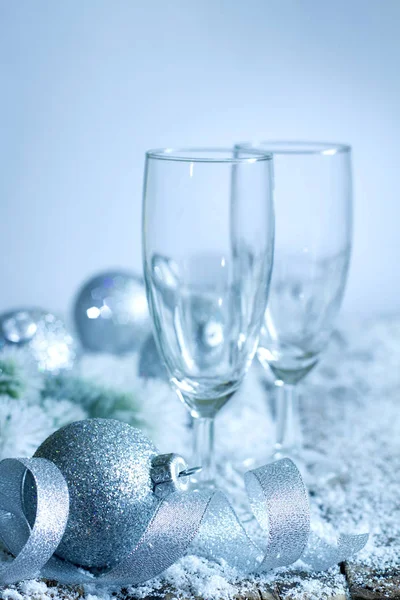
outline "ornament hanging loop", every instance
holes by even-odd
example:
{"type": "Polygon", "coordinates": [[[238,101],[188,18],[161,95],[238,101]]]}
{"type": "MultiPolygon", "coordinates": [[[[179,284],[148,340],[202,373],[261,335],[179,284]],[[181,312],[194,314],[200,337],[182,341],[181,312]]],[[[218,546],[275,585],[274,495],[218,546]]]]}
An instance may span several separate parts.
{"type": "Polygon", "coordinates": [[[190,467],[184,470],[179,473],[179,477],[188,477],[201,471],[203,467],[199,466],[195,466],[197,467],[190,467]]]}
{"type": "Polygon", "coordinates": [[[150,474],[156,496],[160,498],[164,498],[171,493],[178,491],[182,492],[187,491],[189,484],[189,476],[198,471],[200,467],[189,468],[185,460],[179,455],[172,453],[156,456],[152,461],[150,474]]]}

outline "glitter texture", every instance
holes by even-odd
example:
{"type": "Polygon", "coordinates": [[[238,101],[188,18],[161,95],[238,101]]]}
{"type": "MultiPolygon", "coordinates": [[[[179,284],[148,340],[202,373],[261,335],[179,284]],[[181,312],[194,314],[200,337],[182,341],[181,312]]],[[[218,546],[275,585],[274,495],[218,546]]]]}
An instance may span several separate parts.
{"type": "Polygon", "coordinates": [[[112,419],[91,419],[74,423],[59,430],[49,437],[38,449],[34,456],[51,460],[60,470],[67,481],[70,492],[70,514],[65,534],[57,552],[58,556],[82,566],[101,567],[113,565],[131,551],[138,541],[155,510],[157,499],[153,493],[150,475],[151,460],[157,453],[156,449],[144,434],[128,425],[112,419]]]}
{"type": "Polygon", "coordinates": [[[106,272],[93,277],[83,285],[76,298],[74,308],[75,325],[82,343],[87,350],[94,352],[107,352],[115,354],[121,354],[139,348],[151,331],[151,326],[144,284],[141,278],[132,274],[120,272],[106,272]]]}
{"type": "Polygon", "coordinates": [[[5,313],[0,316],[0,348],[7,345],[12,346],[24,346],[29,352],[38,365],[40,372],[57,372],[63,369],[71,369],[74,365],[77,354],[77,343],[66,327],[63,321],[51,313],[40,309],[33,309],[29,308],[5,313]]]}
{"type": "Polygon", "coordinates": [[[293,563],[301,556],[307,543],[310,529],[310,512],[307,493],[298,470],[292,461],[288,459],[284,459],[249,472],[245,476],[245,482],[252,509],[261,527],[268,534],[268,543],[266,555],[261,566],[263,571],[293,563]]]}
{"type": "MultiPolygon", "coordinates": [[[[312,529],[321,537],[331,541],[338,531],[371,531],[368,545],[347,564],[352,579],[367,593],[381,597],[394,591],[385,573],[397,572],[400,559],[400,507],[399,500],[400,438],[398,431],[400,376],[400,318],[394,317],[360,322],[343,322],[340,334],[336,333],[320,365],[310,373],[302,390],[302,415],[305,437],[319,451],[328,455],[341,474],[330,480],[316,472],[309,481],[312,529]]],[[[216,562],[198,556],[185,556],[161,575],[139,586],[125,588],[91,585],[67,587],[37,580],[7,585],[0,594],[4,600],[74,600],[78,594],[83,600],[107,600],[155,597],[167,588],[171,597],[210,600],[221,598],[232,600],[246,588],[250,597],[272,593],[278,586],[281,597],[312,598],[344,598],[349,592],[345,577],[336,566],[327,572],[311,573],[301,561],[277,571],[245,576],[222,561],[216,562]]],[[[220,460],[219,483],[252,537],[262,544],[261,534],[253,530],[256,520],[251,521],[242,476],[232,465],[246,460],[247,469],[265,463],[273,439],[274,423],[269,411],[275,389],[274,385],[261,383],[264,372],[254,363],[243,385],[220,414],[216,442],[220,460]]],[[[167,383],[157,382],[160,390],[144,387],[141,393],[143,413],[151,425],[145,425],[148,434],[164,452],[179,452],[185,455],[189,446],[184,407],[177,401],[167,383]]],[[[134,357],[91,355],[84,357],[82,375],[127,393],[137,385],[134,357]]],[[[24,438],[30,434],[27,425],[14,434],[15,448],[10,439],[8,456],[20,456],[24,438]]],[[[0,550],[1,565],[9,564],[11,557],[0,550]]],[[[29,418],[25,400],[21,399],[21,410],[29,418]]]]}
{"type": "MultiPolygon", "coordinates": [[[[38,449],[33,459],[26,461],[6,460],[0,463],[3,476],[0,492],[0,509],[17,517],[20,524],[9,520],[0,524],[4,542],[17,559],[0,576],[0,582],[10,583],[39,574],[66,583],[89,583],[93,581],[94,572],[84,572],[80,567],[112,568],[98,574],[96,580],[103,583],[120,585],[139,584],[159,575],[188,552],[216,560],[224,560],[231,566],[246,572],[261,571],[293,563],[301,556],[308,539],[310,526],[310,512],[303,481],[297,468],[291,460],[284,459],[246,473],[246,488],[253,511],[268,538],[265,551],[252,541],[225,496],[217,491],[186,492],[173,490],[159,501],[153,489],[154,482],[159,485],[176,481],[181,467],[186,468],[185,460],[176,455],[157,455],[157,450],[140,431],[118,421],[105,419],[89,419],[71,424],[52,434],[38,449]],[[36,478],[35,467],[48,466],[41,481],[36,478]],[[49,464],[54,472],[54,482],[49,476],[49,464]],[[33,531],[27,531],[25,514],[33,531]],[[29,477],[24,478],[24,465],[28,468],[29,477]]],[[[335,547],[325,542],[318,547],[316,557],[327,568],[363,547],[367,540],[365,536],[342,536],[335,547]]]]}
{"type": "Polygon", "coordinates": [[[67,484],[57,467],[49,461],[42,459],[5,459],[0,464],[0,487],[1,509],[7,513],[2,513],[1,539],[6,546],[16,556],[15,560],[3,566],[0,572],[0,579],[3,583],[7,583],[35,577],[53,554],[63,535],[67,521],[69,504],[67,484]],[[36,516],[32,529],[28,527],[25,517],[24,505],[21,490],[25,480],[26,472],[31,476],[29,486],[33,488],[36,508],[36,516]]]}

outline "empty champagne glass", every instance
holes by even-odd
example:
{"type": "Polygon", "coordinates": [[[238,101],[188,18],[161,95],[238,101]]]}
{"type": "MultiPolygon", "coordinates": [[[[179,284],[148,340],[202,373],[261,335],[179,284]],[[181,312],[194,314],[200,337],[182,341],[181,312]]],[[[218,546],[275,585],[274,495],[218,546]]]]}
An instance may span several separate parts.
{"type": "Polygon", "coordinates": [[[213,448],[214,417],[237,389],[251,364],[256,348],[265,310],[273,258],[274,218],[272,195],[271,156],[263,151],[251,150],[196,149],[182,150],[163,149],[147,151],[144,180],[143,221],[143,252],[145,281],[157,346],[168,371],[170,382],[194,419],[194,465],[203,467],[199,477],[201,485],[211,485],[214,479],[213,448]]]}
{"type": "Polygon", "coordinates": [[[277,427],[274,457],[291,456],[297,459],[316,458],[317,454],[302,447],[299,423],[297,385],[317,363],[327,344],[341,304],[347,276],[351,249],[352,225],[351,147],[341,144],[298,142],[264,142],[255,144],[237,144],[237,150],[256,148],[273,153],[276,230],[274,264],[268,303],[257,355],[263,366],[271,369],[277,386],[277,427]]]}

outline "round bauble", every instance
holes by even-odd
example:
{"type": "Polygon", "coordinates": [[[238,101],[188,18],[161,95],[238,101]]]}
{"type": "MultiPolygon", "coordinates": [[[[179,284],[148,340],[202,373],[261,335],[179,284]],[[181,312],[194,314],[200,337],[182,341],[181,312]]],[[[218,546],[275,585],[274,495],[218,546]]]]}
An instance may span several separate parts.
{"type": "Polygon", "coordinates": [[[145,341],[140,350],[139,356],[138,371],[139,376],[148,379],[159,379],[168,380],[168,375],[167,370],[161,358],[154,339],[153,335],[150,335],[145,341]]]}
{"type": "MultiPolygon", "coordinates": [[[[114,565],[124,557],[138,542],[156,507],[157,499],[154,493],[150,473],[152,459],[158,455],[157,450],[141,431],[119,421],[108,419],[89,419],[70,424],[54,433],[39,447],[34,456],[50,460],[60,469],[68,484],[70,499],[70,512],[65,533],[56,553],[60,557],[77,565],[102,568],[114,565]]],[[[25,500],[25,506],[32,506],[32,498],[25,500]]]]}
{"type": "Polygon", "coordinates": [[[74,320],[81,342],[85,349],[95,352],[106,352],[116,354],[121,354],[135,350],[140,347],[150,332],[151,326],[144,284],[142,278],[129,273],[112,271],[99,274],[93,277],[84,284],[76,297],[74,307],[74,320]]]}
{"type": "Polygon", "coordinates": [[[78,351],[78,346],[75,339],[62,320],[48,311],[35,308],[27,308],[7,312],[0,315],[0,348],[6,346],[23,347],[28,350],[30,354],[37,364],[40,371],[45,372],[56,372],[63,369],[69,369],[73,367],[78,351]]]}

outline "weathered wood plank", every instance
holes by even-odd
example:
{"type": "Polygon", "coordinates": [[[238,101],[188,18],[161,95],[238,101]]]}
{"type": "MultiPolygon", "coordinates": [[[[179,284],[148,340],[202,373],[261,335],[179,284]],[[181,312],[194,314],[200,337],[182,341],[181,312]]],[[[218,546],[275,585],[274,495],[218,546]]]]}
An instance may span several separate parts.
{"type": "MultiPolygon", "coordinates": [[[[237,584],[237,592],[233,598],[236,600],[280,600],[278,593],[271,588],[264,586],[259,587],[255,582],[243,582],[243,584],[237,584]]],[[[183,594],[179,590],[169,587],[156,591],[140,600],[186,600],[195,598],[197,600],[202,600],[202,597],[183,594]]],[[[123,589],[115,595],[115,598],[119,600],[137,600],[137,596],[134,594],[134,590],[129,592],[125,589],[123,589]]],[[[218,600],[218,596],[216,596],[214,600],[218,600]]]]}
{"type": "MultiPolygon", "coordinates": [[[[400,600],[400,569],[395,568],[383,570],[376,569],[351,563],[343,566],[343,576],[336,572],[313,574],[301,572],[277,576],[273,583],[264,584],[260,581],[248,582],[238,585],[235,600],[316,600],[345,600],[349,597],[353,600],[400,600]]],[[[46,580],[47,591],[41,594],[42,599],[57,597],[64,600],[79,600],[87,596],[82,586],[65,586],[59,585],[54,581],[46,580]]],[[[182,595],[178,590],[170,588],[164,588],[154,592],[143,600],[188,600],[187,595],[182,595]]],[[[122,589],[119,593],[114,594],[115,600],[137,600],[133,590],[122,589]]],[[[0,597],[6,600],[15,596],[4,586],[0,591],[0,597]]],[[[25,598],[29,597],[18,586],[9,586],[25,598]]]]}
{"type": "Polygon", "coordinates": [[[313,600],[317,598],[320,600],[346,600],[348,589],[347,583],[345,578],[340,572],[339,568],[335,568],[328,572],[320,573],[314,573],[302,572],[290,573],[278,579],[276,585],[280,600],[313,600]]]}
{"type": "Polygon", "coordinates": [[[350,596],[352,600],[380,600],[384,599],[393,600],[400,600],[400,568],[381,570],[355,564],[346,564],[344,568],[350,591],[350,596]]]}
{"type": "Polygon", "coordinates": [[[279,593],[276,586],[265,586],[267,585],[258,584],[258,590],[259,596],[261,600],[280,600],[279,593]]]}
{"type": "MultiPolygon", "coordinates": [[[[272,582],[264,583],[261,578],[246,582],[237,585],[237,591],[233,600],[316,600],[346,600],[349,596],[345,577],[337,569],[327,573],[314,574],[299,572],[283,575],[278,575],[272,582]]],[[[188,600],[188,594],[183,594],[174,588],[164,588],[154,592],[142,600],[188,600]]],[[[137,600],[133,590],[129,593],[125,589],[116,595],[117,600],[137,600]]],[[[202,600],[202,598],[196,596],[196,600],[202,600]]],[[[218,595],[212,600],[219,600],[218,595]]]]}

